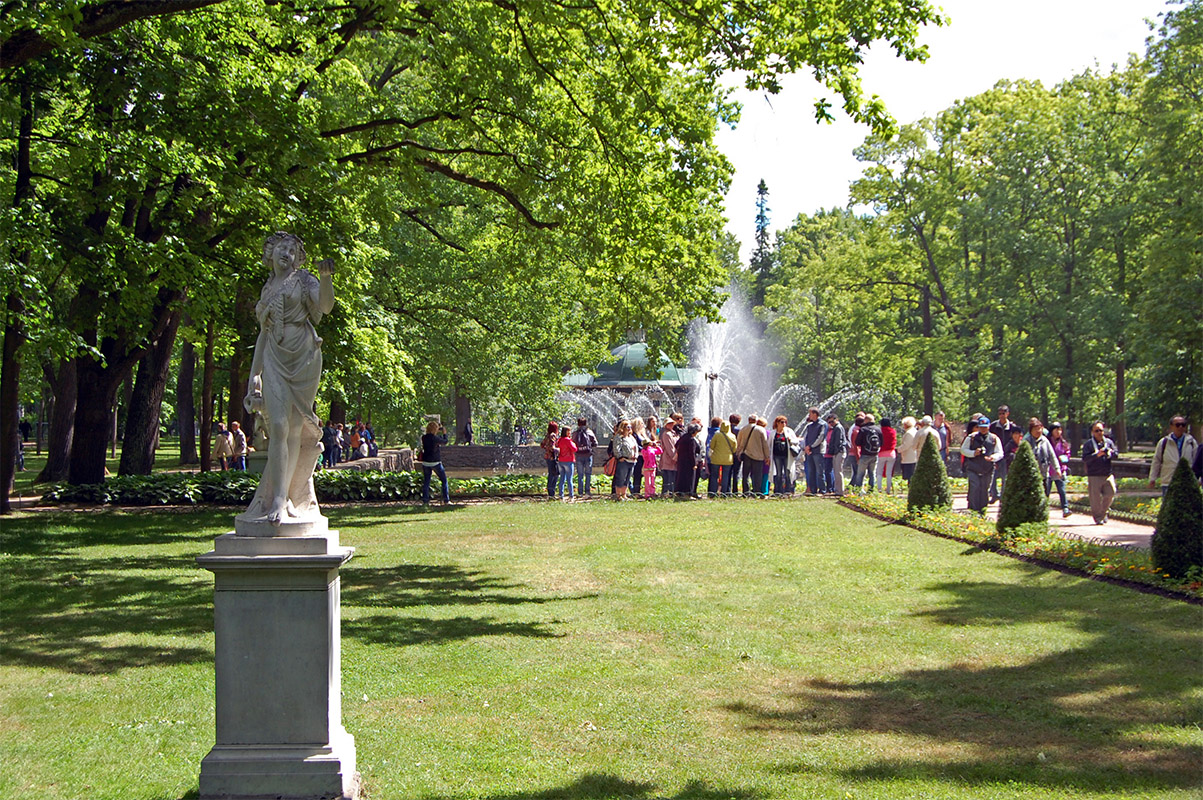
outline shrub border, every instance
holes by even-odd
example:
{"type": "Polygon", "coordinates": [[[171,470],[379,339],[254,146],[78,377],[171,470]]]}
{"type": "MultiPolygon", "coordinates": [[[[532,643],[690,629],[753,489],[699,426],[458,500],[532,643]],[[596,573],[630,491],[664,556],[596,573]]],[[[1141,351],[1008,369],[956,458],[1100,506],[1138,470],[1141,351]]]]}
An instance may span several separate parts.
{"type": "MultiPolygon", "coordinates": [[[[991,552],[1073,576],[1085,578],[1196,605],[1203,606],[1203,596],[1137,581],[1097,574],[1062,563],[1016,552],[995,541],[977,541],[970,538],[931,530],[911,523],[906,516],[895,517],[859,506],[846,498],[840,498],[838,504],[869,517],[901,527],[905,527],[919,532],[969,545],[979,550],[991,552]]],[[[1111,545],[1118,548],[1135,549],[1127,545],[1111,545]]],[[[1089,540],[1094,544],[1100,544],[1095,540],[1089,540]]]]}

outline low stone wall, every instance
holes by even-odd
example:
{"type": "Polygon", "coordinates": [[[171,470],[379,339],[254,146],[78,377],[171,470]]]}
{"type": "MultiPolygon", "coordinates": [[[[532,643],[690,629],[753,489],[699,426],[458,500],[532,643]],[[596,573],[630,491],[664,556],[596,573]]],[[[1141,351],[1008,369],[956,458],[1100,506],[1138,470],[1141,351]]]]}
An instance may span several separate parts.
{"type": "Polygon", "coordinates": [[[449,469],[499,469],[538,472],[543,472],[546,468],[541,448],[536,445],[515,446],[511,445],[449,445],[441,448],[443,465],[449,469]]]}
{"type": "Polygon", "coordinates": [[[409,447],[397,450],[379,450],[376,456],[340,462],[333,468],[337,469],[366,471],[370,470],[393,471],[405,471],[414,469],[413,454],[409,447]]]}

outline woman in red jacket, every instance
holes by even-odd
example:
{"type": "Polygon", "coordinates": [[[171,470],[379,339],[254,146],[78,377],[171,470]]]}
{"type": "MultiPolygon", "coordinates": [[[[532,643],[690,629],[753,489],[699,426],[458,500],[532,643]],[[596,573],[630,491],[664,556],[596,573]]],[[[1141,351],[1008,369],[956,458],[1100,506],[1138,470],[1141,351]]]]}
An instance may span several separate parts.
{"type": "Polygon", "coordinates": [[[887,494],[892,494],[892,477],[897,457],[897,432],[889,418],[882,418],[880,425],[883,438],[878,460],[881,479],[878,483],[878,488],[884,488],[887,494]]]}

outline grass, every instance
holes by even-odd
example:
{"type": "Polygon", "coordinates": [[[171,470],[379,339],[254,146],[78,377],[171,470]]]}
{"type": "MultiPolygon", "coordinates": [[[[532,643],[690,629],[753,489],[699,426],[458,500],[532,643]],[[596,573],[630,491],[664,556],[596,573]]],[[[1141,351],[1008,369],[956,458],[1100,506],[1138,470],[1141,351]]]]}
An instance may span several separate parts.
{"type": "MultiPolygon", "coordinates": [[[[776,798],[1196,798],[1203,781],[1203,609],[1046,570],[867,518],[827,501],[611,504],[489,503],[439,511],[408,507],[343,508],[326,511],[357,555],[342,572],[344,718],[372,797],[429,800],[754,800],[776,798]]],[[[213,742],[211,578],[191,561],[230,526],[229,511],[158,512],[40,512],[7,519],[1,531],[0,784],[6,796],[172,799],[194,796],[199,762],[213,742]]]]}

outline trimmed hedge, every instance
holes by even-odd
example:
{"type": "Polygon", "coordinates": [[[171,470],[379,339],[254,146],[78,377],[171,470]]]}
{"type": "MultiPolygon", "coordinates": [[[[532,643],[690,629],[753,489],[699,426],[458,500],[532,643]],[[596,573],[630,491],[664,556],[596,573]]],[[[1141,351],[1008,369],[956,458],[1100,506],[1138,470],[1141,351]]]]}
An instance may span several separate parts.
{"type": "MultiPolygon", "coordinates": [[[[259,475],[254,473],[227,471],[202,473],[159,473],[146,476],[115,476],[101,484],[73,485],[64,483],[54,484],[43,493],[43,502],[57,503],[135,506],[212,504],[233,506],[248,505],[258,487],[259,475]]],[[[418,500],[421,495],[422,476],[420,472],[399,472],[372,470],[322,470],[314,473],[315,491],[320,502],[355,501],[378,502],[418,500]]],[[[496,475],[473,478],[449,480],[451,492],[460,497],[520,494],[543,494],[547,478],[539,475],[496,475]]]]}
{"type": "Polygon", "coordinates": [[[938,444],[938,436],[927,435],[908,486],[907,501],[907,514],[923,509],[951,509],[953,501],[951,486],[944,463],[940,456],[938,444]]]}
{"type": "Polygon", "coordinates": [[[1172,577],[1185,578],[1191,573],[1203,570],[1203,494],[1187,461],[1184,457],[1176,467],[1162,503],[1151,545],[1152,556],[1154,565],[1172,577]]]}
{"type": "Polygon", "coordinates": [[[1017,528],[1026,523],[1048,523],[1048,502],[1038,464],[1031,446],[1027,441],[1022,441],[1007,474],[1000,502],[996,528],[1000,533],[1017,528]]]}

